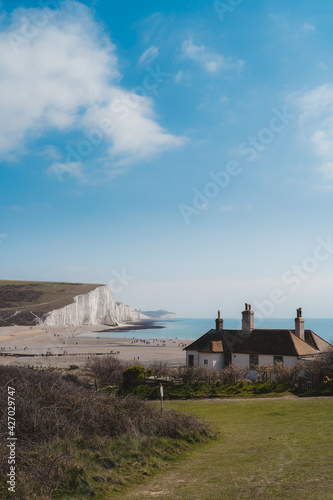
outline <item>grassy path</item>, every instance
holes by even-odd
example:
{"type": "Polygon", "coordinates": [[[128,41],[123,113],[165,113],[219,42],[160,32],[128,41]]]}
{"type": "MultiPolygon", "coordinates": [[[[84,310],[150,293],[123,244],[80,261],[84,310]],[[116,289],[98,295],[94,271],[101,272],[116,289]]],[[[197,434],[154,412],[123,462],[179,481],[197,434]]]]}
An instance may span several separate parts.
{"type": "Polygon", "coordinates": [[[329,500],[333,498],[333,398],[327,399],[293,399],[250,401],[246,400],[228,401],[219,400],[203,401],[181,401],[167,402],[166,407],[181,411],[195,414],[211,424],[212,428],[220,433],[218,439],[196,447],[187,453],[185,457],[171,465],[166,471],[146,480],[141,484],[113,497],[128,500],[156,498],[160,499],[209,500],[221,499],[250,500],[254,499],[267,500],[285,499],[296,500],[329,500]]]}

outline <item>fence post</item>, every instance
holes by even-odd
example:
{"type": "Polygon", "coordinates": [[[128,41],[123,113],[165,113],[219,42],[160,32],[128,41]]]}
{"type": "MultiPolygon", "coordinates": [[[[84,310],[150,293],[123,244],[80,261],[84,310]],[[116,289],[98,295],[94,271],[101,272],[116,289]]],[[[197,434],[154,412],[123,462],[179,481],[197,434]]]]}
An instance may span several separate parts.
{"type": "Polygon", "coordinates": [[[161,404],[161,415],[163,412],[163,385],[161,382],[160,386],[160,390],[161,404]]]}

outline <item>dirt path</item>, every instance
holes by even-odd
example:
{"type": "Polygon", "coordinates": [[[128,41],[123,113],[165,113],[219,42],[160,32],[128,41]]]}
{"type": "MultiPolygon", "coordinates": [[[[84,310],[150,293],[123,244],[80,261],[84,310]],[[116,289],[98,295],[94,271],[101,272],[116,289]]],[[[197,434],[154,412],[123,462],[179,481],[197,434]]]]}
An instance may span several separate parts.
{"type": "Polygon", "coordinates": [[[328,399],[333,398],[333,396],[326,396],[304,397],[300,397],[296,395],[286,395],[279,397],[270,397],[262,398],[264,397],[250,398],[245,397],[241,398],[215,398],[195,399],[191,399],[191,401],[199,402],[201,401],[205,402],[210,401],[216,401],[220,402],[225,401],[257,401],[292,400],[298,400],[300,401],[305,400],[309,400],[328,399]]]}

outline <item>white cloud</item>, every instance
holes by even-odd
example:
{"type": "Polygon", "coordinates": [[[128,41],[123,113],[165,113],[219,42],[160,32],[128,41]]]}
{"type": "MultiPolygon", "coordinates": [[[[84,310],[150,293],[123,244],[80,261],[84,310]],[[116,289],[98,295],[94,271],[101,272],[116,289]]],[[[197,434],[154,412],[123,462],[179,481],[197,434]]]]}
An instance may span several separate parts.
{"type": "Polygon", "coordinates": [[[304,29],[306,30],[315,32],[316,30],[315,26],[313,26],[313,25],[306,22],[305,22],[303,26],[304,29]]]}
{"type": "Polygon", "coordinates": [[[226,96],[222,96],[219,98],[219,102],[222,104],[225,104],[229,102],[231,100],[226,96]]]}
{"type": "Polygon", "coordinates": [[[158,57],[159,52],[159,48],[155,46],[152,46],[146,50],[141,56],[139,59],[139,64],[148,64],[158,57]]]}
{"type": "Polygon", "coordinates": [[[219,209],[220,212],[227,212],[236,210],[236,206],[230,204],[228,205],[220,206],[219,209]]]}
{"type": "Polygon", "coordinates": [[[326,113],[326,114],[330,115],[333,111],[333,84],[324,84],[309,91],[305,93],[301,96],[295,97],[295,100],[301,109],[302,114],[303,118],[312,118],[320,116],[326,113]]]}
{"type": "Polygon", "coordinates": [[[27,210],[26,208],[19,205],[12,205],[11,207],[10,205],[10,210],[14,212],[26,212],[27,210]]]}
{"type": "Polygon", "coordinates": [[[176,75],[175,78],[175,82],[178,83],[183,79],[183,73],[181,69],[176,75]]]}
{"type": "Polygon", "coordinates": [[[64,163],[58,162],[54,162],[49,168],[48,166],[47,172],[52,175],[56,176],[60,182],[62,182],[64,174],[68,174],[70,176],[78,179],[84,181],[86,176],[82,173],[83,165],[79,162],[68,162],[64,163]]]}
{"type": "Polygon", "coordinates": [[[62,158],[62,154],[60,150],[56,147],[52,145],[47,145],[43,148],[42,153],[42,154],[47,156],[48,157],[52,160],[56,161],[61,159],[62,158]]]}
{"type": "Polygon", "coordinates": [[[189,58],[202,65],[206,71],[211,74],[216,74],[219,70],[236,69],[241,69],[245,62],[239,59],[235,61],[232,57],[226,57],[222,54],[217,53],[209,49],[202,45],[200,46],[194,44],[192,39],[188,39],[183,42],[182,47],[182,51],[185,57],[189,58]]]}
{"type": "Polygon", "coordinates": [[[333,165],[332,161],[333,155],[333,84],[325,84],[303,94],[302,96],[292,96],[293,100],[299,108],[300,112],[300,122],[302,135],[304,142],[311,145],[314,152],[320,160],[320,164],[317,170],[323,173],[327,179],[333,179],[333,165]]]}
{"type": "MultiPolygon", "coordinates": [[[[120,155],[129,162],[183,144],[184,140],[166,132],[156,121],[151,98],[137,96],[121,88],[115,45],[109,40],[93,17],[90,9],[74,0],[61,4],[58,12],[42,9],[16,9],[0,28],[0,106],[1,110],[0,129],[0,156],[7,157],[14,152],[22,153],[25,145],[49,132],[67,133],[85,128],[89,131],[100,126],[101,121],[113,122],[103,138],[111,156],[120,155]]],[[[79,170],[74,170],[74,175],[79,176],[79,170]]]]}
{"type": "MultiPolygon", "coordinates": [[[[320,170],[322,171],[325,176],[329,179],[333,179],[333,162],[327,162],[323,164],[320,170]]],[[[331,190],[332,186],[325,186],[321,189],[331,190]]]]}
{"type": "Polygon", "coordinates": [[[151,99],[132,94],[119,88],[110,88],[104,103],[97,106],[93,106],[88,109],[83,121],[87,128],[92,125],[97,126],[101,131],[101,126],[104,122],[106,117],[111,128],[107,127],[103,133],[104,138],[110,137],[112,144],[109,148],[109,154],[133,158],[140,158],[154,154],[161,150],[182,145],[184,142],[184,138],[178,138],[170,134],[166,133],[154,119],[154,112],[151,99]]]}

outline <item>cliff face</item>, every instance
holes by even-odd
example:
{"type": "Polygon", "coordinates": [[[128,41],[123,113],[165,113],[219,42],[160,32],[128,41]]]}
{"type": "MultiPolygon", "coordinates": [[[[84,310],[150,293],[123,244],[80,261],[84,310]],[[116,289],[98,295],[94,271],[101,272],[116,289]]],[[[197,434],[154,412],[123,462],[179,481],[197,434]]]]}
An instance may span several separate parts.
{"type": "Polygon", "coordinates": [[[161,320],[166,319],[176,319],[176,314],[174,313],[170,313],[162,315],[158,318],[161,320]]]}
{"type": "Polygon", "coordinates": [[[99,324],[114,326],[120,323],[141,319],[144,315],[134,311],[131,307],[119,302],[115,302],[112,293],[111,286],[105,285],[98,287],[86,294],[79,295],[74,298],[74,302],[62,308],[53,310],[45,315],[40,323],[48,327],[67,326],[94,325],[101,325],[99,324]]]}
{"type": "Polygon", "coordinates": [[[175,313],[160,309],[161,310],[155,311],[138,311],[145,315],[151,319],[159,320],[168,319],[174,319],[176,318],[176,314],[175,313]]]}

